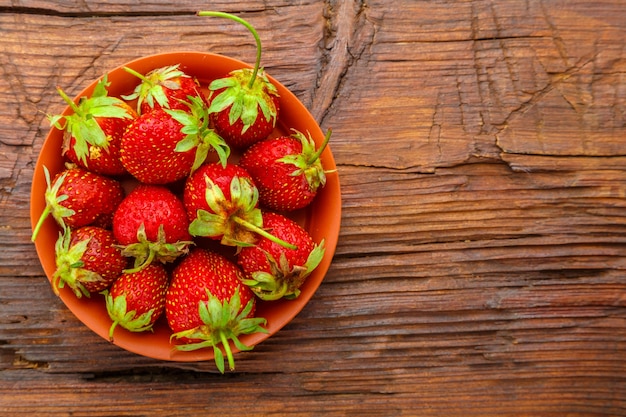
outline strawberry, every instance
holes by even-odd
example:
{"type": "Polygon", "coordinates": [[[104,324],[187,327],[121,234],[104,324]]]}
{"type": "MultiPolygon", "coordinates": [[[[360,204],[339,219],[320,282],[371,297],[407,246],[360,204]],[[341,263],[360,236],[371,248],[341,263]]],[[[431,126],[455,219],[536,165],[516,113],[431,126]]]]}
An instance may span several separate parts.
{"type": "Polygon", "coordinates": [[[142,80],[136,87],[132,94],[122,97],[127,100],[133,100],[137,99],[137,113],[143,114],[157,108],[188,110],[185,101],[188,101],[189,96],[204,99],[197,80],[193,78],[180,69],[180,65],[176,65],[158,68],[151,71],[144,75],[128,67],[124,67],[124,70],[142,80]]]}
{"type": "Polygon", "coordinates": [[[111,231],[102,228],[91,226],[87,226],[72,231],[67,227],[61,232],[55,245],[56,263],[56,270],[53,276],[52,285],[55,294],[59,295],[59,289],[67,285],[75,294],[79,298],[104,290],[112,284],[122,272],[126,265],[127,261],[116,247],[116,242],[111,231]]]}
{"type": "Polygon", "coordinates": [[[125,272],[133,272],[143,269],[154,260],[164,262],[171,262],[188,251],[188,246],[193,243],[187,229],[189,224],[183,203],[166,186],[140,184],[124,198],[113,215],[113,232],[118,242],[123,248],[122,253],[126,256],[135,258],[134,268],[125,272]]]}
{"type": "MultiPolygon", "coordinates": [[[[228,79],[216,80],[210,84],[210,88],[216,90],[211,96],[211,105],[210,110],[215,129],[219,134],[229,145],[235,148],[244,149],[255,143],[268,137],[274,129],[278,115],[279,107],[279,102],[276,95],[256,91],[257,89],[241,92],[247,88],[245,81],[250,79],[249,70],[245,69],[231,72],[228,79]],[[240,97],[250,97],[256,101],[255,106],[248,110],[245,104],[234,101],[226,106],[223,102],[230,103],[233,96],[240,97]],[[227,88],[219,88],[225,84],[227,88]],[[238,110],[241,106],[243,110],[238,110]]],[[[272,85],[263,74],[260,78],[265,85],[272,85]]],[[[258,81],[257,86],[262,84],[258,81]]]]}
{"type": "Polygon", "coordinates": [[[102,219],[108,218],[122,200],[124,196],[123,188],[119,181],[77,167],[65,169],[56,175],[51,183],[49,171],[44,165],[44,172],[47,184],[47,189],[44,196],[46,205],[33,231],[32,240],[36,239],[38,232],[44,221],[51,214],[58,224],[63,227],[77,228],[95,223],[102,224],[102,219]]]}
{"type": "Polygon", "coordinates": [[[120,157],[122,163],[129,173],[143,183],[152,184],[168,184],[186,177],[203,163],[211,149],[216,151],[222,164],[226,163],[230,150],[222,138],[209,128],[209,116],[202,100],[196,97],[190,97],[190,101],[186,103],[187,111],[179,110],[157,109],[143,114],[130,124],[122,138],[121,144],[120,157]]]}
{"type": "Polygon", "coordinates": [[[230,163],[224,167],[216,163],[210,163],[202,166],[186,180],[183,196],[183,201],[189,218],[191,222],[189,230],[191,235],[207,237],[221,241],[223,245],[238,246],[254,243],[257,238],[247,225],[262,226],[261,212],[257,207],[258,196],[256,188],[248,173],[238,166],[230,163]]]}
{"type": "Polygon", "coordinates": [[[122,138],[120,153],[120,160],[129,173],[143,183],[152,184],[164,184],[174,182],[188,175],[194,160],[194,153],[190,150],[183,152],[175,152],[176,145],[186,137],[181,131],[183,126],[163,109],[158,109],[143,114],[130,124],[122,138]]]}
{"type": "Polygon", "coordinates": [[[187,179],[183,194],[183,201],[191,223],[189,229],[190,235],[207,237],[221,241],[222,244],[230,246],[242,246],[253,245],[258,238],[258,234],[273,238],[263,228],[261,210],[257,207],[258,199],[258,192],[248,173],[238,165],[230,164],[223,166],[217,163],[210,163],[202,166],[187,179]]]}
{"type": "Polygon", "coordinates": [[[329,130],[322,145],[319,149],[315,149],[315,143],[310,136],[306,137],[296,130],[290,137],[284,136],[267,140],[257,143],[244,152],[240,160],[239,164],[250,173],[258,187],[260,204],[270,209],[278,211],[291,211],[305,207],[311,203],[315,197],[319,188],[324,186],[326,182],[325,172],[319,158],[330,138],[331,131],[329,130]]]}
{"type": "Polygon", "coordinates": [[[119,159],[119,152],[121,136],[128,125],[137,116],[133,109],[120,99],[115,97],[108,97],[107,89],[108,84],[106,75],[96,85],[90,98],[82,97],[77,105],[62,91],[61,87],[57,87],[57,91],[73,110],[73,114],[65,116],[61,115],[48,116],[52,125],[61,130],[65,131],[63,147],[63,154],[71,161],[79,166],[94,172],[106,175],[120,175],[126,172],[119,159]]]}
{"type": "Polygon", "coordinates": [[[107,311],[112,322],[109,332],[109,339],[113,340],[114,330],[118,325],[132,332],[140,332],[151,330],[154,323],[165,312],[165,298],[169,281],[169,277],[165,268],[159,264],[153,264],[140,271],[129,273],[122,273],[111,286],[109,290],[104,290],[107,311]]]}
{"type": "Polygon", "coordinates": [[[228,359],[230,369],[234,370],[234,361],[229,340],[240,350],[252,350],[238,339],[238,335],[260,332],[268,332],[261,325],[267,323],[264,318],[255,317],[255,298],[251,290],[241,283],[242,273],[236,265],[221,255],[201,248],[194,248],[174,269],[171,282],[166,297],[166,316],[168,324],[173,332],[172,338],[182,340],[185,344],[175,346],[179,350],[188,351],[208,347],[214,348],[215,362],[220,372],[224,373],[224,354],[219,347],[221,345],[228,359]]]}
{"type": "Polygon", "coordinates": [[[247,277],[244,281],[262,300],[276,300],[282,298],[293,299],[299,296],[301,286],[312,271],[318,266],[322,259],[325,251],[323,240],[319,245],[315,244],[309,233],[296,222],[280,214],[269,212],[263,214],[264,227],[276,237],[295,245],[297,249],[288,249],[268,239],[262,237],[255,246],[242,248],[237,257],[237,262],[247,277]]]}
{"type": "Polygon", "coordinates": [[[226,77],[217,79],[210,83],[209,112],[212,116],[215,129],[218,133],[230,146],[243,149],[258,141],[265,139],[272,133],[279,115],[279,95],[276,87],[259,67],[262,48],[259,36],[255,29],[246,21],[236,16],[227,13],[215,12],[198,12],[198,16],[215,16],[228,18],[244,25],[251,33],[256,41],[257,51],[256,61],[253,69],[245,68],[232,71],[226,77]]]}

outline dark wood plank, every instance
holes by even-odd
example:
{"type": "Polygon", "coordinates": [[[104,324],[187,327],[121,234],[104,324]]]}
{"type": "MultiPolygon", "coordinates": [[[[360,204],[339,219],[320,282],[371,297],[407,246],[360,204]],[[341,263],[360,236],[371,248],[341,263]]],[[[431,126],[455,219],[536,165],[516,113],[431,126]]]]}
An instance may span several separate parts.
{"type": "Polygon", "coordinates": [[[295,92],[325,128],[333,127],[332,150],[337,161],[343,196],[342,232],[333,265],[314,298],[288,326],[252,351],[237,355],[237,372],[218,376],[212,363],[163,363],[124,351],[99,338],[79,322],[52,293],[30,242],[29,195],[33,165],[49,126],[45,116],[65,107],[53,89],[58,84],[73,95],[103,72],[139,56],[171,50],[192,49],[226,54],[249,62],[254,59],[254,43],[246,31],[218,20],[193,17],[197,4],[187,1],[173,3],[117,1],[0,1],[0,186],[0,410],[5,415],[195,415],[199,414],[242,415],[529,415],[613,416],[626,414],[626,251],[625,54],[626,11],[620,1],[387,1],[216,2],[210,8],[244,13],[263,37],[265,69],[295,92]]]}

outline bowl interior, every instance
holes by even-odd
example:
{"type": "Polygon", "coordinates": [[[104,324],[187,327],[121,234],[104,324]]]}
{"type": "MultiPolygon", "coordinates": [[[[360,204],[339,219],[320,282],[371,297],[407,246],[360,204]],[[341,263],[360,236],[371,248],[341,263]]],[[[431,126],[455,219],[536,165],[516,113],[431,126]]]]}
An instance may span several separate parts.
{"type": "MultiPolygon", "coordinates": [[[[325,241],[326,252],[321,263],[306,280],[297,299],[268,302],[258,301],[256,315],[267,319],[267,334],[254,334],[242,336],[240,341],[249,346],[253,346],[273,335],[295,317],[310,299],[321,283],[329,267],[336,248],[340,225],[341,211],[341,199],[339,183],[335,162],[329,145],[321,156],[323,166],[328,173],[326,186],[321,189],[311,205],[290,215],[307,229],[316,242],[325,241]]],[[[164,66],[179,64],[184,71],[198,79],[203,86],[235,69],[251,66],[240,61],[216,54],[192,52],[178,52],[161,54],[140,58],[117,68],[108,73],[109,95],[118,96],[130,93],[138,82],[137,78],[122,70],[124,65],[142,73],[164,66]]],[[[177,351],[169,340],[171,333],[163,317],[155,324],[153,332],[133,333],[117,327],[113,343],[131,352],[157,359],[175,361],[199,361],[213,359],[213,349],[202,349],[190,352],[177,351]]],[[[44,195],[46,187],[43,166],[47,167],[52,177],[64,168],[64,161],[60,152],[64,133],[53,127],[45,140],[35,167],[31,193],[31,225],[34,226],[45,207],[44,195]]],[[[278,124],[272,135],[289,134],[292,128],[310,134],[318,145],[323,142],[324,134],[304,105],[289,90],[276,80],[269,77],[279,90],[281,111],[278,124]]],[[[110,323],[102,295],[78,299],[67,287],[60,290],[60,298],[79,320],[96,333],[107,340],[110,323]]],[[[48,218],[40,230],[35,246],[44,271],[50,281],[56,269],[54,245],[60,231],[52,218],[48,218]]],[[[96,84],[96,79],[75,98],[90,96],[96,84]]],[[[68,106],[63,113],[67,114],[71,111],[68,106]]]]}

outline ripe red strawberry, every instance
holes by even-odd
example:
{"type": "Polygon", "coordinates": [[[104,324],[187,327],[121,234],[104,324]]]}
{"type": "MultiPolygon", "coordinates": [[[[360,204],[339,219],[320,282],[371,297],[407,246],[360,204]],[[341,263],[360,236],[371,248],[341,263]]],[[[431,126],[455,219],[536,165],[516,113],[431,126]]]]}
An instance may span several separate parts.
{"type": "Polygon", "coordinates": [[[266,331],[261,325],[267,323],[264,318],[255,317],[255,300],[253,292],[241,283],[242,273],[236,265],[221,255],[201,248],[194,248],[173,271],[172,278],[166,297],[166,315],[169,326],[173,332],[172,338],[180,340],[186,343],[175,347],[180,350],[187,351],[208,347],[213,347],[216,364],[220,372],[224,373],[224,354],[218,345],[221,345],[228,359],[230,369],[234,370],[234,361],[229,340],[240,350],[252,350],[238,339],[239,335],[266,331]]]}
{"type": "Polygon", "coordinates": [[[260,67],[261,43],[257,32],[248,22],[236,16],[227,13],[215,12],[198,12],[198,16],[215,16],[228,18],[244,25],[254,37],[257,45],[257,58],[253,69],[244,68],[235,70],[229,73],[227,77],[215,80],[208,86],[211,91],[209,113],[211,113],[216,131],[231,146],[239,148],[246,148],[252,144],[268,137],[275,127],[279,112],[279,106],[278,91],[260,67]]]}
{"type": "Polygon", "coordinates": [[[221,241],[222,244],[232,246],[244,246],[254,244],[261,234],[273,238],[263,230],[263,223],[261,211],[257,206],[258,198],[258,192],[248,173],[242,167],[232,164],[228,164],[224,167],[217,163],[210,163],[202,166],[187,179],[183,195],[183,201],[191,223],[189,229],[190,235],[207,237],[221,241]]]}
{"type": "Polygon", "coordinates": [[[176,152],[175,149],[177,144],[184,139],[185,134],[181,132],[182,125],[163,109],[158,109],[143,114],[130,124],[122,138],[120,153],[120,160],[129,173],[142,182],[148,184],[164,184],[174,182],[188,175],[193,164],[194,154],[190,149],[185,152],[176,152]]]}
{"type": "Polygon", "coordinates": [[[260,204],[270,209],[278,211],[290,211],[302,208],[311,203],[315,197],[319,188],[325,186],[326,178],[324,169],[319,158],[330,138],[331,131],[329,130],[322,145],[317,150],[311,137],[305,137],[302,133],[294,131],[293,135],[270,139],[258,143],[250,147],[242,156],[239,163],[250,173],[258,187],[260,204]]]}
{"type": "Polygon", "coordinates": [[[121,274],[127,263],[127,260],[116,247],[116,242],[111,231],[102,228],[91,226],[87,226],[72,231],[66,227],[60,235],[55,245],[56,263],[56,270],[53,276],[52,285],[55,294],[59,295],[59,289],[67,285],[79,299],[83,296],[89,297],[91,293],[97,293],[109,287],[117,278],[121,274]]]}
{"type": "Polygon", "coordinates": [[[282,298],[293,299],[299,296],[301,286],[313,270],[318,266],[322,259],[325,251],[323,241],[317,246],[307,231],[294,221],[280,214],[269,212],[263,213],[264,227],[276,237],[297,246],[296,250],[288,249],[265,238],[260,239],[255,246],[242,248],[237,257],[237,262],[242,269],[247,278],[244,282],[263,300],[276,300],[282,298]]]}
{"type": "Polygon", "coordinates": [[[120,157],[122,163],[129,173],[143,183],[152,184],[168,184],[186,177],[203,163],[211,149],[215,150],[218,154],[220,160],[224,165],[231,151],[224,141],[214,130],[209,128],[209,116],[203,102],[198,98],[190,98],[186,111],[180,110],[157,109],[143,114],[130,124],[122,138],[121,144],[120,157]]]}
{"type": "Polygon", "coordinates": [[[136,87],[132,94],[122,97],[127,100],[132,100],[137,99],[137,112],[142,114],[158,108],[189,110],[184,102],[187,101],[189,96],[205,99],[199,87],[199,84],[196,79],[190,76],[180,69],[180,65],[177,65],[162,67],[153,70],[144,75],[128,67],[123,68],[128,72],[137,77],[142,81],[136,87]]]}
{"type": "Polygon", "coordinates": [[[63,154],[71,161],[79,166],[94,172],[106,175],[120,175],[126,172],[119,159],[119,152],[121,136],[128,125],[137,116],[134,110],[119,98],[107,96],[107,89],[108,84],[106,75],[96,85],[90,98],[82,97],[77,105],[62,91],[61,87],[57,87],[57,91],[73,110],[72,114],[66,116],[60,115],[48,116],[52,125],[61,130],[65,131],[63,147],[63,154]]]}
{"type": "Polygon", "coordinates": [[[164,262],[171,262],[188,251],[188,246],[193,243],[188,232],[188,219],[182,202],[165,186],[141,184],[128,194],[120,204],[114,214],[113,221],[113,232],[120,245],[124,246],[122,253],[126,256],[135,258],[134,267],[129,272],[143,269],[154,260],[164,262]]]}
{"type": "MultiPolygon", "coordinates": [[[[250,79],[249,70],[244,69],[231,72],[229,78],[214,81],[209,88],[215,90],[211,96],[211,106],[208,110],[211,112],[215,130],[223,137],[227,144],[235,148],[244,149],[259,141],[266,139],[274,130],[279,111],[279,102],[276,90],[265,89],[272,92],[257,91],[254,85],[261,86],[261,81],[254,84],[250,90],[246,90],[249,86],[243,84],[250,79]],[[232,96],[244,98],[250,97],[254,107],[246,107],[247,104],[237,102],[236,97],[233,101],[232,96]],[[229,85],[225,88],[219,88],[224,85],[229,85]],[[223,104],[232,102],[232,104],[223,104]]],[[[256,77],[268,85],[272,85],[264,74],[256,77]]]]}
{"type": "Polygon", "coordinates": [[[33,231],[32,240],[36,239],[40,227],[48,216],[52,215],[58,224],[63,227],[77,228],[95,223],[102,224],[102,219],[107,219],[124,197],[124,191],[119,181],[79,168],[70,168],[62,171],[55,176],[52,183],[50,179],[50,174],[44,165],[44,171],[47,184],[47,189],[44,196],[46,205],[33,231]]]}
{"type": "MultiPolygon", "coordinates": [[[[231,200],[230,188],[233,178],[237,177],[241,180],[250,183],[250,187],[254,186],[253,181],[248,172],[239,166],[228,162],[224,167],[217,163],[208,163],[203,165],[197,170],[186,180],[183,197],[183,201],[189,217],[192,222],[197,216],[198,209],[211,210],[206,198],[207,179],[217,185],[223,193],[225,199],[231,200]]],[[[252,208],[256,207],[254,204],[252,208]]]]}
{"type": "Polygon", "coordinates": [[[122,273],[111,286],[109,290],[104,292],[108,314],[113,322],[109,331],[109,339],[113,340],[114,330],[118,325],[132,332],[140,332],[151,330],[154,323],[165,312],[165,298],[169,281],[169,277],[165,268],[159,264],[153,264],[140,271],[132,273],[122,273]]]}

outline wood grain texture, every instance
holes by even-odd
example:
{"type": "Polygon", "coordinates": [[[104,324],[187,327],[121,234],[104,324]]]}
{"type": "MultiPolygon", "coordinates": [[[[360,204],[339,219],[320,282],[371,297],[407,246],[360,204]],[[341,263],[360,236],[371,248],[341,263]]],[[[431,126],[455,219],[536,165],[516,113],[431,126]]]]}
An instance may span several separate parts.
{"type": "Polygon", "coordinates": [[[99,338],[79,322],[51,292],[30,240],[29,197],[33,166],[49,127],[45,116],[65,107],[53,90],[59,84],[72,96],[105,71],[142,55],[175,50],[219,52],[251,63],[255,46],[247,33],[219,20],[194,18],[195,2],[0,0],[0,320],[0,411],[2,415],[179,416],[197,415],[478,416],[626,416],[626,15],[622,1],[486,1],[218,1],[205,8],[241,13],[259,30],[265,46],[264,67],[299,97],[324,128],[333,127],[332,149],[340,175],[343,198],[342,229],[336,255],[328,275],[309,304],[288,326],[253,350],[237,356],[237,371],[224,376],[216,374],[213,363],[164,363],[128,353],[99,338]]]}

